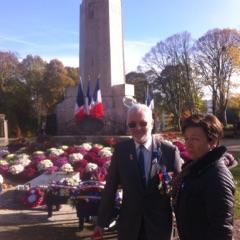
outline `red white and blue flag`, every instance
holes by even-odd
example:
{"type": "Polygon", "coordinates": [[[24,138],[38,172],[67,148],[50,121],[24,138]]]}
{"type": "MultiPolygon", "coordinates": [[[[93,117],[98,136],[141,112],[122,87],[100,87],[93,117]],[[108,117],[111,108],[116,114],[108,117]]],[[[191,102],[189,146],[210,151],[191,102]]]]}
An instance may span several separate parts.
{"type": "Polygon", "coordinates": [[[153,112],[154,108],[154,97],[152,88],[148,89],[147,88],[147,92],[145,96],[145,103],[153,112]]]}
{"type": "Polygon", "coordinates": [[[98,77],[95,89],[93,95],[93,99],[92,99],[93,101],[91,107],[90,114],[93,118],[97,118],[100,119],[104,117],[104,110],[103,106],[101,93],[100,88],[99,78],[98,77]]]}
{"type": "Polygon", "coordinates": [[[86,115],[90,115],[90,112],[92,108],[92,103],[93,105],[91,90],[90,85],[90,81],[88,81],[87,92],[86,91],[85,104],[85,109],[86,115]]]}
{"type": "Polygon", "coordinates": [[[74,112],[74,116],[76,120],[76,121],[80,121],[84,119],[85,117],[85,106],[84,106],[85,104],[83,90],[83,85],[81,79],[80,80],[78,88],[77,96],[76,101],[74,112]]]}

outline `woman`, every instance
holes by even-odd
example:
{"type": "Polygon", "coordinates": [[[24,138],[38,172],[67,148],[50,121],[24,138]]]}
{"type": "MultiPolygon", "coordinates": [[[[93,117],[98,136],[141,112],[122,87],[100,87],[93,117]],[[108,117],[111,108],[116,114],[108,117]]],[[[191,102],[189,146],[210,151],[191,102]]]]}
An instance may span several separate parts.
{"type": "Polygon", "coordinates": [[[233,233],[234,190],[235,190],[233,178],[225,164],[222,157],[226,150],[225,146],[219,146],[219,141],[223,134],[223,127],[219,120],[214,115],[209,114],[205,115],[192,115],[183,122],[182,130],[185,140],[186,147],[191,160],[186,164],[181,173],[176,178],[173,185],[173,204],[176,217],[179,236],[181,240],[228,240],[232,239],[233,233]]]}

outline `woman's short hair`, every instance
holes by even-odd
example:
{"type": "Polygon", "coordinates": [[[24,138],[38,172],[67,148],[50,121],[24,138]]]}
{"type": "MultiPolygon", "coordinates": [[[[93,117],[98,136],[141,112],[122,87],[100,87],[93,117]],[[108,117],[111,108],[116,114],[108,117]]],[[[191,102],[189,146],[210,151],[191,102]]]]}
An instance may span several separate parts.
{"type": "Polygon", "coordinates": [[[200,114],[194,114],[184,120],[182,124],[182,133],[184,133],[188,127],[197,127],[202,128],[204,132],[205,132],[208,139],[210,141],[214,139],[219,140],[223,137],[223,126],[222,124],[216,116],[212,114],[208,114],[204,115],[200,114]]]}

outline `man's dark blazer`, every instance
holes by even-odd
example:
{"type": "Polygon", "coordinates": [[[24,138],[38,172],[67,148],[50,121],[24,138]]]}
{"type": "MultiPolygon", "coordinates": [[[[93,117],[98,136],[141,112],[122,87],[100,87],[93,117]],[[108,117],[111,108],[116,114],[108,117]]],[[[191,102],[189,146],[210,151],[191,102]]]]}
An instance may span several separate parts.
{"type": "MultiPolygon", "coordinates": [[[[130,139],[116,145],[108,172],[106,183],[99,209],[98,224],[100,227],[104,227],[109,224],[114,206],[116,190],[120,187],[123,191],[123,198],[119,216],[118,233],[118,238],[121,240],[134,240],[138,239],[138,235],[142,222],[144,222],[146,234],[149,240],[169,240],[170,238],[172,227],[172,214],[169,197],[165,194],[161,194],[158,188],[159,182],[159,178],[157,174],[149,178],[147,187],[144,187],[141,181],[139,167],[137,161],[137,155],[134,140],[130,139]]],[[[159,148],[161,153],[161,161],[165,166],[167,171],[177,173],[181,170],[181,160],[179,152],[175,146],[166,142],[158,140],[153,136],[153,150],[159,148]]]]}

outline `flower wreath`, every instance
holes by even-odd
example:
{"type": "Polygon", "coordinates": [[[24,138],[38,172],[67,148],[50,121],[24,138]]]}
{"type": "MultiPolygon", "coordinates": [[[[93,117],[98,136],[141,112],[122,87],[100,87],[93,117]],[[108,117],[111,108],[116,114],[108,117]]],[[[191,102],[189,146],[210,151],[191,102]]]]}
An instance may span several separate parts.
{"type": "Polygon", "coordinates": [[[29,189],[26,195],[23,200],[23,204],[26,206],[30,208],[32,208],[36,207],[40,205],[43,205],[44,201],[44,191],[39,188],[33,188],[29,189]]]}
{"type": "Polygon", "coordinates": [[[103,182],[98,181],[94,180],[88,180],[80,183],[76,190],[72,193],[71,198],[72,204],[75,205],[78,199],[80,199],[90,204],[98,204],[101,198],[101,194],[103,189],[104,189],[105,183],[103,182]]]}

